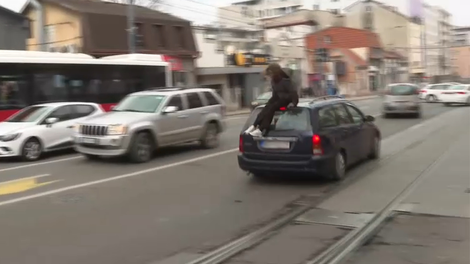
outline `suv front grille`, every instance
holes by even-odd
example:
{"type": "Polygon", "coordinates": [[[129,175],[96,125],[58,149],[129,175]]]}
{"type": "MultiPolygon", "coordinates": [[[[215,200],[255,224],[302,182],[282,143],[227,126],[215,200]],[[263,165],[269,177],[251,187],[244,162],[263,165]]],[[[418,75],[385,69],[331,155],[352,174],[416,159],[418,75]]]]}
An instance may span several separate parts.
{"type": "Polygon", "coordinates": [[[108,129],[108,127],[107,126],[89,125],[82,125],[81,124],[79,133],[84,135],[97,136],[102,136],[107,135],[108,129]]]}

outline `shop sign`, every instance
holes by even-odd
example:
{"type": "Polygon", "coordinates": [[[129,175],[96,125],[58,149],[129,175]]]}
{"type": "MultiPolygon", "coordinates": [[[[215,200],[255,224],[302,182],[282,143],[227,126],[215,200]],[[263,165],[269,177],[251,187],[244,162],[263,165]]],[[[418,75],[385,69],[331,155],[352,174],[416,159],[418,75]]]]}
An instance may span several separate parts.
{"type": "Polygon", "coordinates": [[[246,67],[258,65],[268,65],[271,61],[272,60],[271,55],[265,54],[259,54],[251,53],[247,52],[245,53],[237,52],[239,53],[235,53],[227,55],[227,63],[228,65],[239,66],[244,66],[246,67]]]}
{"type": "Polygon", "coordinates": [[[163,57],[164,61],[170,63],[171,70],[174,71],[182,71],[183,69],[183,64],[181,59],[171,56],[163,55],[163,57]]]}

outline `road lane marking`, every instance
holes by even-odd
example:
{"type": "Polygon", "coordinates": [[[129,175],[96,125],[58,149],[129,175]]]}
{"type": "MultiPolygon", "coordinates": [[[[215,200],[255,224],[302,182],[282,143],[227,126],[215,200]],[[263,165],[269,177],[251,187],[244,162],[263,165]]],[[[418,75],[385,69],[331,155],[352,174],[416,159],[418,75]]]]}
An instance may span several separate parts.
{"type": "Polygon", "coordinates": [[[0,182],[0,195],[5,195],[18,193],[26,191],[33,189],[53,183],[59,181],[59,180],[52,181],[39,183],[38,179],[45,177],[50,176],[50,174],[42,174],[44,175],[39,175],[35,176],[12,180],[3,182],[0,182]]]}
{"type": "Polygon", "coordinates": [[[137,171],[108,178],[79,184],[57,189],[48,191],[26,196],[21,197],[0,202],[0,206],[3,206],[33,199],[46,196],[64,192],[67,191],[99,184],[118,180],[128,178],[139,176],[148,173],[162,170],[179,166],[199,161],[216,157],[227,154],[240,150],[237,148],[227,150],[218,152],[206,155],[200,157],[177,162],[172,163],[143,170],[137,171]]]}

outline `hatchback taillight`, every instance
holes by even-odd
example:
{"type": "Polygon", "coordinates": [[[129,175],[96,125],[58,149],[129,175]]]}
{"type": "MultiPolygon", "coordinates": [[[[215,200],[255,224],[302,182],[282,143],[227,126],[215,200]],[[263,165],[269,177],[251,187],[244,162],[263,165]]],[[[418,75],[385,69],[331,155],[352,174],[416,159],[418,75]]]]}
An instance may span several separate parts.
{"type": "Polygon", "coordinates": [[[465,92],[457,92],[457,94],[464,95],[468,93],[465,92]]]}
{"type": "Polygon", "coordinates": [[[321,139],[319,135],[313,135],[312,138],[312,147],[313,155],[321,155],[323,154],[323,150],[321,144],[321,139]]]}
{"type": "Polygon", "coordinates": [[[242,153],[243,153],[243,138],[244,137],[240,136],[239,141],[239,152],[242,153]]]}

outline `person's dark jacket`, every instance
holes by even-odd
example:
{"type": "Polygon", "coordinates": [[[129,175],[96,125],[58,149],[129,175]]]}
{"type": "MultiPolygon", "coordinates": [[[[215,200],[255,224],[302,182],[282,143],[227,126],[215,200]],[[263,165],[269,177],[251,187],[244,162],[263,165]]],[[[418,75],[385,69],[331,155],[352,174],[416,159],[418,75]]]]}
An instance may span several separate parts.
{"type": "Polygon", "coordinates": [[[272,99],[275,100],[280,100],[286,102],[291,103],[295,106],[297,106],[299,99],[299,97],[296,89],[292,83],[289,77],[285,77],[283,78],[277,82],[273,80],[272,85],[272,99]]]}

